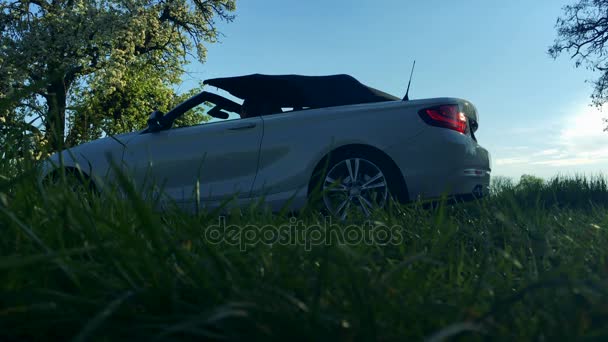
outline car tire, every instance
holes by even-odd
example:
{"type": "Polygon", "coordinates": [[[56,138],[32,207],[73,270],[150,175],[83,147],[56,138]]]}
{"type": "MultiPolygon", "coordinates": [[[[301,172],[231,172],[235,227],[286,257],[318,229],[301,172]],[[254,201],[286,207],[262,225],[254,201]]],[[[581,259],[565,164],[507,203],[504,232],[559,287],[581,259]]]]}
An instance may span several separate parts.
{"type": "Polygon", "coordinates": [[[49,183],[57,184],[61,184],[65,186],[70,190],[76,193],[84,193],[89,192],[94,194],[98,194],[97,189],[91,179],[85,174],[73,169],[67,169],[63,170],[57,170],[48,176],[46,180],[49,183]],[[64,171],[64,175],[60,174],[64,171]]]}
{"type": "Polygon", "coordinates": [[[402,199],[404,195],[400,180],[401,175],[385,156],[374,153],[352,150],[347,150],[330,156],[316,173],[311,184],[312,192],[311,197],[324,212],[345,221],[351,209],[355,209],[365,216],[370,216],[374,210],[386,208],[393,199],[402,199]]]}

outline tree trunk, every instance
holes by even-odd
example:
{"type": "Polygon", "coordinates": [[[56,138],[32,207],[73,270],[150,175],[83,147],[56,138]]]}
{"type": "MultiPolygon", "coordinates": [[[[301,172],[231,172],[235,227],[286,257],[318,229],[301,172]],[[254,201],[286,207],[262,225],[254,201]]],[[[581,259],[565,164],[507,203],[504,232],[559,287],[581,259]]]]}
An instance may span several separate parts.
{"type": "Polygon", "coordinates": [[[48,94],[46,99],[48,108],[46,122],[46,137],[49,143],[50,148],[54,151],[59,151],[67,146],[64,146],[65,138],[65,117],[67,97],[66,85],[61,77],[57,80],[53,80],[46,89],[48,94]]]}
{"type": "Polygon", "coordinates": [[[77,113],[73,118],[72,127],[71,125],[70,130],[65,140],[67,146],[74,146],[80,143],[85,142],[91,140],[90,124],[88,118],[85,114],[81,113],[77,113]]]}

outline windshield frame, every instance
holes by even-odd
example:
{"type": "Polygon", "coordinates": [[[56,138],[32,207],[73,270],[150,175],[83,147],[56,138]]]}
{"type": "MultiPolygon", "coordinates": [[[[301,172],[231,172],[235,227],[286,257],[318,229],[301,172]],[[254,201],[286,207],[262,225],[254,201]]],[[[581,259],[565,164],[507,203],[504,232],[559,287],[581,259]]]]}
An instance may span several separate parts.
{"type": "MultiPolygon", "coordinates": [[[[193,96],[181,103],[162,116],[158,121],[160,125],[160,131],[171,129],[173,125],[174,121],[193,108],[207,102],[211,103],[223,110],[239,114],[240,115],[242,109],[241,105],[222,96],[204,91],[193,96]]],[[[142,131],[142,134],[153,132],[157,130],[151,131],[149,127],[142,131]]]]}

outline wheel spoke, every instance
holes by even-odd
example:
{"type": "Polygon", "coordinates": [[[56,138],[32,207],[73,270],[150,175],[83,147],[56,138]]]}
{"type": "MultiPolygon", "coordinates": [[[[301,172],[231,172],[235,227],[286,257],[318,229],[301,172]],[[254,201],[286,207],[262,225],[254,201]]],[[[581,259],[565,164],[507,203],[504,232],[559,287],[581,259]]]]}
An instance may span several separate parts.
{"type": "Polygon", "coordinates": [[[336,180],[332,178],[328,175],[325,179],[325,182],[331,184],[335,183],[336,181],[336,180]]]}
{"type": "Polygon", "coordinates": [[[340,182],[337,181],[329,176],[328,175],[325,179],[326,184],[324,185],[324,189],[327,189],[327,191],[336,192],[344,192],[348,191],[348,190],[347,186],[346,186],[340,182]]]}
{"type": "Polygon", "coordinates": [[[355,159],[355,170],[353,173],[352,160],[350,159],[348,159],[344,161],[346,165],[350,179],[350,183],[352,184],[356,182],[357,178],[358,168],[358,159],[355,159]]]}
{"type": "Polygon", "coordinates": [[[361,207],[364,211],[366,216],[370,216],[371,213],[370,210],[372,208],[372,204],[366,199],[363,196],[359,195],[358,198],[361,205],[361,207]],[[369,209],[368,208],[369,206],[369,209]]]}
{"type": "Polygon", "coordinates": [[[386,184],[383,180],[383,182],[375,184],[364,186],[361,187],[362,190],[367,190],[376,188],[385,187],[386,185],[386,184]]]}
{"type": "Polygon", "coordinates": [[[349,198],[346,198],[338,207],[336,210],[336,214],[340,214],[338,213],[350,202],[349,198]]]}
{"type": "Polygon", "coordinates": [[[327,191],[334,192],[347,192],[348,190],[348,189],[345,185],[341,184],[337,184],[336,186],[331,187],[327,189],[327,191]]]}
{"type": "Polygon", "coordinates": [[[352,203],[348,200],[347,199],[348,203],[344,209],[342,214],[341,216],[341,220],[345,220],[347,216],[348,210],[350,207],[350,203],[352,203]]]}
{"type": "Polygon", "coordinates": [[[382,172],[378,172],[378,174],[371,178],[365,183],[360,187],[364,188],[368,186],[377,180],[383,177],[383,176],[382,172]]]}

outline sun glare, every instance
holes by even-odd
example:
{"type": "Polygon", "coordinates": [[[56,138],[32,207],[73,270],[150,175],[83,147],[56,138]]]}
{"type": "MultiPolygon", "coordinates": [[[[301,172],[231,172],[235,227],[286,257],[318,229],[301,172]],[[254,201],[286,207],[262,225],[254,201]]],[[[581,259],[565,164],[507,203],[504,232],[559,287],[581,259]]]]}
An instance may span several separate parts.
{"type": "Polygon", "coordinates": [[[557,148],[568,154],[571,157],[586,159],[604,159],[608,158],[608,132],[604,132],[605,123],[603,119],[608,117],[608,105],[601,108],[586,105],[574,115],[566,118],[557,142],[557,148]]]}

